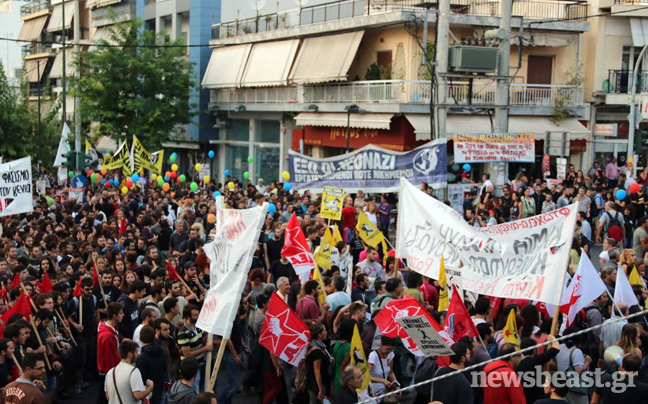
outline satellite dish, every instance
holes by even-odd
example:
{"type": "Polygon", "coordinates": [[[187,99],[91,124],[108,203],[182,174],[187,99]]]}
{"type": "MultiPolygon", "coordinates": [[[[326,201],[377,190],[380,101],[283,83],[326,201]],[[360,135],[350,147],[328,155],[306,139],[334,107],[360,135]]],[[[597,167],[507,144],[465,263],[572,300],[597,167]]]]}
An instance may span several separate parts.
{"type": "Polygon", "coordinates": [[[253,9],[255,9],[257,12],[265,7],[266,3],[266,0],[249,0],[249,3],[253,9]]]}

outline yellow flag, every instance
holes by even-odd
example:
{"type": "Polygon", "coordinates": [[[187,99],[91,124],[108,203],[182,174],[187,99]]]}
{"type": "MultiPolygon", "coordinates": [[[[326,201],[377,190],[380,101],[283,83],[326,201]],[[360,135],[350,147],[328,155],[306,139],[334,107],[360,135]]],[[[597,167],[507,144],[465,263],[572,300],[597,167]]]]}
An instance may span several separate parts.
{"type": "Polygon", "coordinates": [[[355,365],[361,370],[363,377],[363,381],[362,386],[356,391],[359,392],[365,390],[369,387],[370,381],[370,375],[368,363],[365,355],[360,335],[357,324],[356,324],[354,328],[349,354],[350,356],[350,364],[355,365]]]}
{"type": "Polygon", "coordinates": [[[162,167],[164,152],[164,150],[159,150],[159,151],[152,153],[150,158],[150,162],[152,166],[151,171],[152,171],[157,174],[161,174],[162,172],[162,167]]]}
{"type": "Polygon", "coordinates": [[[513,344],[519,347],[520,343],[519,337],[517,329],[516,314],[515,309],[511,309],[505,326],[502,331],[504,335],[505,342],[513,344]]]}
{"type": "Polygon", "coordinates": [[[439,298],[438,311],[442,312],[447,310],[449,306],[449,302],[448,289],[447,278],[444,264],[443,255],[440,260],[439,279],[439,283],[440,287],[439,294],[439,298]]]}
{"type": "Polygon", "coordinates": [[[343,239],[339,230],[338,226],[335,223],[333,233],[333,240],[336,246],[339,242],[343,241],[343,239]]]}
{"type": "Polygon", "coordinates": [[[326,227],[325,233],[321,240],[320,245],[317,249],[314,256],[317,265],[328,270],[332,269],[331,268],[331,250],[333,246],[333,238],[330,231],[330,227],[326,227]]]}
{"type": "Polygon", "coordinates": [[[318,297],[320,304],[323,304],[326,300],[325,301],[326,295],[325,286],[322,279],[322,276],[317,265],[313,270],[313,274],[312,278],[317,281],[321,289],[319,295],[318,293],[318,297]]]}
{"type": "Polygon", "coordinates": [[[637,285],[641,286],[645,286],[644,282],[640,276],[636,267],[633,267],[628,278],[629,282],[632,286],[637,285]]]}
{"type": "Polygon", "coordinates": [[[375,248],[379,243],[384,243],[384,239],[383,234],[368,218],[364,212],[360,211],[357,223],[356,228],[362,240],[368,245],[375,248]]]}

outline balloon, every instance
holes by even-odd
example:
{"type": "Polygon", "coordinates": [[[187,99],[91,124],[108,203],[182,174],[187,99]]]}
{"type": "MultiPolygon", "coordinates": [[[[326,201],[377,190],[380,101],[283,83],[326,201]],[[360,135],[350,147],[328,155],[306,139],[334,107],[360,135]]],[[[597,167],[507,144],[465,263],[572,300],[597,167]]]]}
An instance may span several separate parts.
{"type": "Polygon", "coordinates": [[[291,184],[289,183],[284,183],[283,187],[286,191],[290,191],[292,188],[291,184]]]}
{"type": "Polygon", "coordinates": [[[107,170],[106,168],[102,168],[101,171],[101,175],[105,175],[107,174],[107,170]]]}
{"type": "Polygon", "coordinates": [[[203,182],[206,184],[208,184],[210,181],[210,177],[207,175],[206,174],[203,178],[203,182]]]}
{"type": "Polygon", "coordinates": [[[201,170],[202,166],[200,163],[196,163],[194,167],[197,172],[199,172],[201,170]]]}
{"type": "Polygon", "coordinates": [[[157,174],[155,173],[153,173],[151,177],[151,178],[153,181],[157,180],[157,174]]]}
{"type": "Polygon", "coordinates": [[[170,171],[166,171],[164,175],[164,176],[169,178],[171,177],[171,173],[170,171]]]}
{"type": "Polygon", "coordinates": [[[282,175],[283,180],[287,181],[290,180],[290,173],[288,171],[284,171],[283,170],[282,175]]]}
{"type": "Polygon", "coordinates": [[[211,213],[209,215],[208,213],[207,220],[209,224],[210,222],[210,224],[215,222],[215,215],[211,213]]]}
{"type": "Polygon", "coordinates": [[[616,192],[616,199],[620,201],[626,198],[626,191],[621,189],[616,192]]]}
{"type": "Polygon", "coordinates": [[[126,183],[126,185],[129,189],[130,188],[133,186],[133,181],[130,179],[128,179],[126,183]]]}
{"type": "Polygon", "coordinates": [[[268,207],[268,213],[273,214],[276,212],[276,205],[272,203],[270,203],[268,207]]]}
{"type": "Polygon", "coordinates": [[[111,184],[112,185],[110,181],[108,181],[104,184],[106,188],[110,188],[111,184]]]}
{"type": "Polygon", "coordinates": [[[211,159],[213,159],[215,156],[215,152],[212,150],[211,149],[208,153],[208,157],[211,159]]]}
{"type": "Polygon", "coordinates": [[[195,192],[196,191],[198,190],[198,184],[195,182],[191,182],[190,187],[191,190],[195,192]]]}
{"type": "Polygon", "coordinates": [[[214,199],[218,198],[217,197],[222,195],[219,191],[215,191],[213,195],[214,199]]]}
{"type": "Polygon", "coordinates": [[[172,171],[170,177],[175,179],[178,175],[176,171],[172,171]]]}
{"type": "Polygon", "coordinates": [[[165,182],[162,187],[162,188],[164,192],[168,192],[170,188],[170,184],[165,182]]]}
{"type": "Polygon", "coordinates": [[[139,182],[139,178],[140,178],[138,174],[136,173],[131,176],[132,181],[135,183],[139,182]]]}
{"type": "Polygon", "coordinates": [[[634,194],[635,194],[639,191],[640,187],[640,185],[639,184],[635,182],[636,183],[632,183],[629,187],[630,192],[634,194]]]}
{"type": "Polygon", "coordinates": [[[173,170],[171,171],[177,172],[178,170],[178,166],[177,164],[173,164],[171,168],[173,170]]]}
{"type": "Polygon", "coordinates": [[[227,185],[230,190],[234,189],[235,185],[234,183],[230,181],[227,185]]]}
{"type": "Polygon", "coordinates": [[[158,184],[159,186],[163,186],[164,182],[165,183],[164,179],[160,177],[159,179],[158,177],[158,184]]]}
{"type": "Polygon", "coordinates": [[[70,178],[74,177],[74,171],[69,171],[68,173],[68,177],[70,178]]]}
{"type": "Polygon", "coordinates": [[[122,186],[121,192],[122,190],[122,194],[126,194],[128,192],[128,188],[124,186],[123,188],[122,186]]]}
{"type": "Polygon", "coordinates": [[[163,180],[166,182],[170,181],[171,178],[167,176],[164,176],[163,180]]]}
{"type": "Polygon", "coordinates": [[[226,178],[228,176],[230,176],[230,171],[229,170],[225,170],[224,175],[225,173],[226,178]]]}
{"type": "Polygon", "coordinates": [[[466,172],[470,172],[471,168],[470,164],[465,163],[462,167],[466,172]]]}
{"type": "Polygon", "coordinates": [[[177,152],[173,152],[171,155],[172,157],[177,158],[178,156],[177,152]]]}
{"type": "Polygon", "coordinates": [[[147,183],[147,179],[145,177],[141,176],[139,179],[139,183],[141,186],[145,186],[147,183]]]}
{"type": "Polygon", "coordinates": [[[91,176],[95,173],[94,172],[93,170],[88,170],[88,175],[91,176]]]}
{"type": "Polygon", "coordinates": [[[247,161],[249,162],[247,163],[252,163],[254,160],[253,156],[248,156],[247,161]]]}
{"type": "Polygon", "coordinates": [[[243,176],[246,180],[250,178],[250,175],[248,171],[245,171],[243,174],[243,176]]]}
{"type": "Polygon", "coordinates": [[[176,179],[177,184],[181,184],[182,182],[179,177],[176,179]]]}
{"type": "Polygon", "coordinates": [[[169,160],[171,163],[175,163],[177,158],[177,156],[175,154],[175,153],[171,155],[169,159],[169,160]]]}
{"type": "Polygon", "coordinates": [[[186,181],[186,176],[183,174],[182,173],[179,177],[179,182],[182,183],[186,181]]]}

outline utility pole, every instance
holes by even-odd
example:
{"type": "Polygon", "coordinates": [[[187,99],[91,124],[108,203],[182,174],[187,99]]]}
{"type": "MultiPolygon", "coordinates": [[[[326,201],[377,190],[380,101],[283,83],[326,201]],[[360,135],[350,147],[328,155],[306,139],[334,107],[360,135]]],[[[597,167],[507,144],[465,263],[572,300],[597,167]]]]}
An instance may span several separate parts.
{"type": "MultiPolygon", "coordinates": [[[[501,8],[500,13],[501,17],[499,30],[503,34],[499,36],[497,84],[495,98],[496,105],[494,127],[496,133],[508,133],[508,125],[509,85],[510,39],[512,12],[512,0],[501,0],[500,4],[501,8]]],[[[508,179],[508,163],[504,162],[502,163],[504,175],[504,184],[508,179]]],[[[520,53],[522,50],[522,45],[520,42],[520,53]]]]}
{"type": "MultiPolygon", "coordinates": [[[[81,61],[80,50],[80,39],[81,35],[80,22],[80,0],[74,0],[74,48],[75,54],[78,59],[77,67],[75,70],[75,76],[78,80],[80,76],[81,61]]],[[[80,103],[80,99],[75,93],[74,101],[75,125],[75,151],[80,152],[81,150],[81,122],[80,103]]]]}
{"type": "MultiPolygon", "coordinates": [[[[435,38],[437,47],[435,56],[436,66],[436,80],[437,84],[436,99],[436,117],[437,129],[435,138],[442,138],[446,137],[446,126],[447,110],[446,106],[447,96],[447,82],[449,43],[449,26],[450,0],[439,0],[437,22],[437,32],[438,38],[435,38]]],[[[434,88],[431,89],[432,96],[434,96],[434,88]]]]}
{"type": "Polygon", "coordinates": [[[62,96],[62,111],[63,121],[67,123],[66,93],[66,37],[65,14],[65,1],[61,0],[62,14],[62,96]]]}

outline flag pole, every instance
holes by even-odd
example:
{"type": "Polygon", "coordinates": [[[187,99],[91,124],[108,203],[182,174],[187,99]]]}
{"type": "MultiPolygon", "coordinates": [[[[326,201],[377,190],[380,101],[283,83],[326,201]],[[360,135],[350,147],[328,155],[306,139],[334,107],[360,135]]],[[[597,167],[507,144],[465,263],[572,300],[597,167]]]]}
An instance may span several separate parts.
{"type": "Polygon", "coordinates": [[[209,384],[206,389],[207,392],[213,392],[213,390],[216,380],[221,362],[224,354],[224,350],[229,340],[227,339],[222,339],[220,343],[219,349],[217,354],[216,361],[213,368],[211,376],[209,380],[209,384]]]}
{"type": "Polygon", "coordinates": [[[213,334],[208,332],[207,343],[208,346],[212,346],[212,350],[208,351],[206,355],[205,379],[205,385],[204,387],[205,391],[208,391],[210,385],[211,379],[211,372],[212,370],[211,365],[212,361],[213,341],[213,334]]]}
{"type": "MultiPolygon", "coordinates": [[[[33,319],[33,316],[30,316],[30,321],[31,325],[34,330],[34,333],[36,337],[40,347],[44,347],[44,345],[41,338],[33,319]]],[[[47,352],[47,347],[43,356],[48,369],[48,370],[52,371],[52,366],[49,360],[47,352]]]]}
{"type": "Polygon", "coordinates": [[[73,336],[72,332],[65,320],[64,316],[59,306],[59,308],[54,309],[56,315],[59,319],[64,328],[66,329],[69,335],[72,342],[73,342],[74,346],[78,346],[77,342],[73,336]]]}
{"type": "Polygon", "coordinates": [[[93,276],[95,272],[96,272],[101,294],[103,299],[106,310],[108,308],[108,304],[106,298],[102,284],[100,275],[96,267],[96,263],[95,259],[92,259],[93,267],[93,276]]]}
{"type": "MultiPolygon", "coordinates": [[[[569,266],[569,261],[571,257],[568,253],[568,256],[566,264],[566,268],[563,272],[560,283],[561,287],[559,295],[558,303],[555,308],[554,312],[554,316],[552,320],[551,331],[551,335],[557,336],[558,328],[558,318],[560,314],[560,303],[562,299],[562,296],[564,289],[563,287],[565,282],[565,275],[569,266]]],[[[568,228],[574,229],[576,224],[576,215],[571,215],[573,216],[571,226],[570,228],[568,224],[568,228]]],[[[571,204],[568,208],[573,209],[575,208],[575,204],[571,204]]],[[[586,254],[582,248],[581,250],[581,255],[586,254]]],[[[563,245],[562,248],[566,248],[563,245]]]]}
{"type": "Polygon", "coordinates": [[[22,374],[23,371],[22,368],[16,358],[14,353],[11,353],[11,357],[19,372],[22,374]]]}

